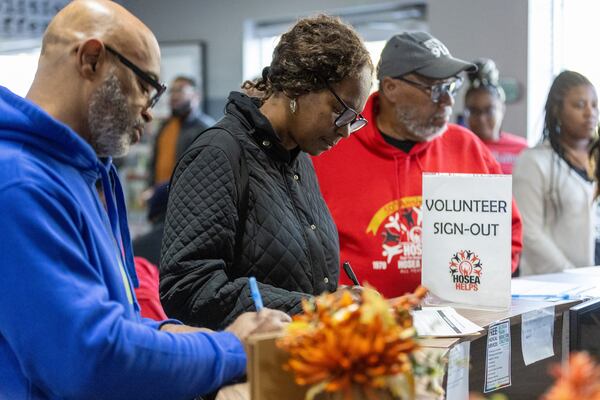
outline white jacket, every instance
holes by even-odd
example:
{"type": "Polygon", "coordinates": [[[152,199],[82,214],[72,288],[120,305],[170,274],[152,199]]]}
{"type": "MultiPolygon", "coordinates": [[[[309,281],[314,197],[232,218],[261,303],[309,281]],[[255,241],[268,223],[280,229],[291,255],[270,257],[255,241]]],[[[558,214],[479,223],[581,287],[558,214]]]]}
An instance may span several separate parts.
{"type": "Polygon", "coordinates": [[[523,220],[523,249],[520,267],[522,275],[526,275],[559,272],[571,268],[594,265],[595,243],[595,227],[597,203],[594,199],[595,184],[586,180],[570,167],[551,147],[547,142],[534,148],[525,150],[514,164],[513,175],[513,193],[523,220]]]}

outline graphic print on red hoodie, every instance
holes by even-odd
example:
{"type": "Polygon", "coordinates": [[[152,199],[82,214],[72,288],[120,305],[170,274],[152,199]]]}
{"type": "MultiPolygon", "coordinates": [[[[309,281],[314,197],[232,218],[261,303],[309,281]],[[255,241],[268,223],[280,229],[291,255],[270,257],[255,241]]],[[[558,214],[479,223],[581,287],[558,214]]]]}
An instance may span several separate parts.
{"type": "MultiPolygon", "coordinates": [[[[346,140],[341,141],[335,148],[313,159],[321,190],[336,223],[339,233],[342,261],[350,261],[360,282],[372,285],[388,298],[399,296],[416,288],[421,283],[422,229],[421,213],[422,177],[423,172],[502,174],[500,166],[486,147],[473,133],[452,123],[442,135],[428,142],[418,143],[407,153],[387,143],[383,138],[375,125],[378,102],[378,93],[374,93],[367,103],[364,114],[369,124],[346,140]]],[[[516,269],[522,245],[521,221],[517,208],[513,203],[512,230],[512,271],[516,269]]],[[[352,284],[342,272],[339,284],[352,284]]]]}

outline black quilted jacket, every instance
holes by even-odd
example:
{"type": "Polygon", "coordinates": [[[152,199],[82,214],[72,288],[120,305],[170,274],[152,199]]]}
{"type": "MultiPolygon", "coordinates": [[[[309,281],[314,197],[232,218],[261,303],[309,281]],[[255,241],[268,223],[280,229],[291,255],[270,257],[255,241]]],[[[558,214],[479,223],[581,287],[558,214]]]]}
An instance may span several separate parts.
{"type": "MultiPolygon", "coordinates": [[[[232,164],[223,150],[208,143],[186,154],[180,162],[173,176],[162,247],[161,266],[161,299],[167,314],[191,325],[222,329],[243,312],[255,310],[249,289],[247,276],[256,276],[265,306],[294,314],[301,310],[301,298],[336,289],[339,271],[339,246],[336,228],[321,194],[310,158],[303,152],[285,150],[280,144],[269,122],[258,110],[256,101],[238,92],[231,92],[225,116],[220,123],[238,138],[245,155],[249,174],[247,219],[243,236],[240,261],[234,265],[234,244],[238,218],[238,209],[235,176],[232,164]]],[[[202,135],[213,132],[227,134],[224,130],[212,130],[202,135]]]]}

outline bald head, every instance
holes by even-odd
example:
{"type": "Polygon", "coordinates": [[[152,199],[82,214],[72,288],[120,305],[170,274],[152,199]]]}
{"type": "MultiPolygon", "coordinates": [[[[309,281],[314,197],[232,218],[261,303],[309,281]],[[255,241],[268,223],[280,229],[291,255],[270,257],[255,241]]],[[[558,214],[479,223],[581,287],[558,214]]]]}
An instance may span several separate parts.
{"type": "Polygon", "coordinates": [[[51,115],[69,126],[94,146],[99,155],[117,155],[111,150],[98,150],[96,139],[104,139],[97,128],[95,133],[92,125],[105,124],[101,131],[125,130],[133,143],[138,138],[143,124],[151,119],[149,98],[152,88],[147,76],[157,80],[160,73],[160,50],[155,36],[142,22],[117,3],[105,0],[74,0],[59,12],[50,23],[43,37],[42,50],[35,78],[27,97],[47,111],[51,115]],[[120,115],[97,115],[101,110],[107,110],[120,115]],[[112,122],[120,120],[121,126],[108,126],[107,122],[112,122]],[[122,60],[122,56],[137,67],[137,71],[122,60]]]}
{"type": "Polygon", "coordinates": [[[44,35],[42,45],[42,56],[53,57],[58,55],[84,41],[91,38],[98,39],[108,45],[125,53],[131,58],[146,59],[151,57],[160,58],[158,43],[152,32],[138,19],[117,3],[105,0],[75,0],[70,3],[58,13],[49,25],[44,35]]]}

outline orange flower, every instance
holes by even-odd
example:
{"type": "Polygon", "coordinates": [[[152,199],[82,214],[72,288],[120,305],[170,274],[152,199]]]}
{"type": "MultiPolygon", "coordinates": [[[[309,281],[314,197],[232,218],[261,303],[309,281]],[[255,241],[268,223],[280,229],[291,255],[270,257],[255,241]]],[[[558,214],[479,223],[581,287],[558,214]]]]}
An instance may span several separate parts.
{"type": "Polygon", "coordinates": [[[600,368],[587,353],[573,353],[570,355],[569,362],[563,365],[556,365],[551,369],[551,374],[557,378],[554,386],[541,398],[544,400],[570,400],[574,399],[583,400],[600,400],[600,368]]]}
{"type": "Polygon", "coordinates": [[[409,311],[420,302],[427,292],[425,288],[419,288],[415,293],[396,299],[390,303],[373,289],[365,287],[359,296],[353,296],[349,290],[341,290],[337,292],[320,296],[304,302],[302,314],[295,316],[284,337],[278,341],[278,346],[290,353],[290,359],[284,367],[294,373],[296,382],[300,385],[314,385],[309,392],[316,394],[321,391],[336,392],[347,392],[356,384],[376,389],[387,388],[393,393],[399,391],[398,386],[406,385],[399,382],[398,375],[411,373],[412,367],[409,355],[418,347],[415,339],[416,334],[409,311]]]}

